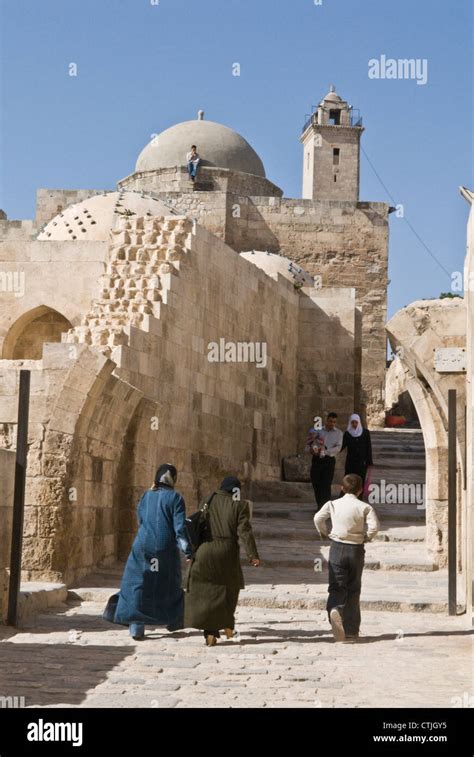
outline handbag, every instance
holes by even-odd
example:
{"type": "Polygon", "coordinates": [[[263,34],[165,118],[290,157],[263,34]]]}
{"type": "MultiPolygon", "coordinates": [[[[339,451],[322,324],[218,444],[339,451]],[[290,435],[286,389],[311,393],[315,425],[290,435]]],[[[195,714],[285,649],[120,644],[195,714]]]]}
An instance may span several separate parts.
{"type": "Polygon", "coordinates": [[[102,616],[103,619],[112,623],[114,622],[115,615],[119,599],[119,592],[111,596],[108,600],[102,616]]]}
{"type": "Polygon", "coordinates": [[[209,518],[209,506],[215,494],[215,492],[208,501],[198,510],[190,516],[185,519],[185,524],[188,537],[194,552],[203,542],[208,540],[210,535],[209,518]]]}

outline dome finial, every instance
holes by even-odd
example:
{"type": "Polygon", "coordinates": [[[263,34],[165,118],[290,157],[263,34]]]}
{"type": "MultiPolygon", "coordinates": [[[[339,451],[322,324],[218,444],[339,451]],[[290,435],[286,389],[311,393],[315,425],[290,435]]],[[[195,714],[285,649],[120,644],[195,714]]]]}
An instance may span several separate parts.
{"type": "Polygon", "coordinates": [[[204,120],[204,109],[203,111],[202,109],[198,111],[198,120],[204,120]]]}
{"type": "Polygon", "coordinates": [[[334,92],[336,91],[335,86],[336,85],[332,84],[330,86],[330,92],[334,92]]]}

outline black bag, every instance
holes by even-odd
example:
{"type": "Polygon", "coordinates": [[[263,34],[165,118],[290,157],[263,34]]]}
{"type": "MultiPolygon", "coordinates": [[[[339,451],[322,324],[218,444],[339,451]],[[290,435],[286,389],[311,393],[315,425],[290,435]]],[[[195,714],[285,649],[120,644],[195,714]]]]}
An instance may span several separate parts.
{"type": "Polygon", "coordinates": [[[114,622],[115,615],[119,598],[119,592],[111,596],[108,601],[103,613],[102,618],[112,623],[114,622]]]}
{"type": "Polygon", "coordinates": [[[213,494],[207,503],[204,504],[203,507],[198,510],[190,516],[186,518],[185,522],[188,538],[194,551],[196,551],[203,542],[208,540],[210,536],[209,517],[209,506],[215,494],[213,494]]]}

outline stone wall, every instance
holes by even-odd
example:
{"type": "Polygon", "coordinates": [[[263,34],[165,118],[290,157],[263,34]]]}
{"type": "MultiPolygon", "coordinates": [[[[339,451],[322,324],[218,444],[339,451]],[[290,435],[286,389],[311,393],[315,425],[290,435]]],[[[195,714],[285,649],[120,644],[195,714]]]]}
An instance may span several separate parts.
{"type": "Polygon", "coordinates": [[[313,275],[321,276],[322,287],[354,287],[356,291],[356,305],[360,311],[361,329],[361,393],[355,399],[355,411],[367,416],[373,426],[383,419],[383,394],[386,353],[386,337],[385,330],[387,299],[388,251],[388,206],[383,203],[333,203],[272,198],[252,198],[246,206],[248,220],[236,221],[234,228],[239,235],[236,246],[247,250],[249,245],[258,245],[256,249],[268,249],[274,251],[277,245],[281,253],[289,257],[313,275]]]}
{"type": "Polygon", "coordinates": [[[279,478],[282,458],[296,449],[296,362],[299,295],[285,278],[273,281],[206,231],[183,218],[168,217],[165,221],[140,219],[124,222],[122,231],[114,232],[110,259],[104,280],[103,297],[96,302],[83,324],[68,337],[96,344],[117,363],[116,376],[142,391],[144,396],[126,436],[123,478],[129,482],[120,517],[122,531],[121,554],[126,552],[136,527],[134,508],[137,498],[150,483],[158,462],[172,461],[180,470],[179,485],[190,509],[229,471],[245,478],[279,478]],[[266,344],[267,362],[263,368],[254,363],[209,362],[208,344],[224,342],[266,344]],[[121,344],[116,341],[127,320],[132,324],[121,344]]]}
{"type": "Polygon", "coordinates": [[[0,622],[5,622],[7,614],[8,602],[8,589],[11,545],[12,525],[14,480],[15,472],[15,452],[0,448],[0,622]]]}
{"type": "Polygon", "coordinates": [[[298,398],[297,411],[298,433],[298,453],[303,452],[306,443],[307,431],[313,424],[313,418],[317,415],[323,418],[329,412],[337,412],[339,416],[338,422],[339,428],[346,429],[348,417],[354,406],[354,397],[356,376],[355,333],[356,326],[355,311],[355,293],[353,289],[315,289],[305,288],[301,291],[298,336],[298,398]]]}
{"type": "MultiPolygon", "coordinates": [[[[108,246],[107,242],[43,242],[30,239],[13,237],[8,231],[15,222],[1,222],[5,237],[0,242],[0,276],[5,285],[0,287],[0,356],[7,359],[15,356],[15,344],[29,331],[32,338],[31,323],[47,314],[54,318],[63,317],[73,325],[78,324],[94,296],[98,295],[98,281],[104,269],[108,246]]],[[[38,322],[39,331],[44,327],[38,322]]]]}
{"type": "Polygon", "coordinates": [[[255,195],[282,197],[282,190],[266,178],[245,173],[222,168],[208,167],[200,167],[195,182],[191,182],[186,167],[176,166],[174,167],[140,172],[136,172],[117,183],[119,189],[136,190],[150,192],[161,197],[165,194],[180,195],[200,193],[201,191],[234,195],[250,196],[255,195]]]}
{"type": "MultiPolygon", "coordinates": [[[[1,447],[15,448],[16,420],[14,413],[20,367],[32,370],[31,414],[26,501],[23,578],[71,581],[127,552],[136,529],[135,506],[140,495],[150,486],[158,463],[171,460],[179,468],[179,486],[190,508],[229,471],[244,478],[280,478],[281,459],[296,449],[297,356],[299,295],[287,279],[272,280],[206,231],[183,219],[170,218],[124,220],[113,235],[104,274],[97,279],[98,293],[82,319],[59,344],[44,344],[42,360],[0,360],[2,397],[0,403],[1,447]],[[255,362],[211,362],[208,358],[208,343],[266,344],[266,359],[259,368],[255,362]]],[[[45,253],[58,244],[43,243],[45,253]]]]}
{"type": "Polygon", "coordinates": [[[303,197],[324,200],[345,200],[355,203],[359,197],[359,177],[360,143],[361,129],[355,129],[351,127],[319,125],[315,127],[311,126],[302,137],[304,148],[303,188],[303,197]],[[340,148],[340,161],[335,165],[333,159],[333,148],[340,148]]]}
{"type": "Polygon", "coordinates": [[[388,277],[388,222],[389,206],[384,203],[325,202],[314,200],[298,200],[269,196],[246,196],[231,192],[197,192],[160,195],[162,199],[177,210],[197,218],[200,224],[221,238],[236,251],[265,250],[286,256],[300,265],[311,274],[321,277],[323,287],[354,287],[361,326],[360,337],[360,387],[354,399],[354,411],[359,412],[372,426],[383,425],[384,415],[383,395],[385,386],[387,293],[388,277]]]}
{"type": "Polygon", "coordinates": [[[41,242],[8,238],[1,251],[3,267],[25,273],[25,290],[20,298],[7,291],[0,301],[1,340],[8,359],[1,362],[0,447],[15,448],[16,419],[13,414],[20,367],[32,369],[32,397],[25,528],[24,578],[71,581],[127,552],[136,529],[135,508],[138,498],[150,485],[158,463],[171,460],[180,469],[179,486],[190,510],[226,473],[237,473],[244,481],[280,479],[282,459],[295,453],[307,424],[317,410],[345,408],[350,413],[357,379],[357,320],[353,295],[334,291],[298,292],[287,278],[268,276],[207,230],[184,217],[120,219],[110,242],[41,242]],[[59,344],[45,343],[40,360],[13,360],[15,347],[46,311],[61,313],[73,327],[59,344]],[[267,349],[261,368],[254,362],[209,361],[209,344],[222,341],[250,350],[258,345],[267,349]],[[312,349],[317,349],[318,365],[311,364],[312,349]],[[328,388],[323,381],[325,372],[332,378],[328,388]]]}
{"type": "MultiPolygon", "coordinates": [[[[389,207],[386,203],[283,199],[281,190],[266,179],[224,169],[202,167],[196,183],[192,185],[184,167],[178,167],[135,173],[118,182],[120,189],[149,191],[178,212],[197,219],[202,226],[238,252],[261,249],[287,256],[315,275],[321,276],[323,287],[354,287],[361,325],[359,350],[360,384],[354,399],[354,408],[373,426],[382,425],[384,417],[383,395],[385,382],[387,289],[388,281],[388,221],[389,207]]],[[[37,223],[49,220],[55,213],[58,206],[86,199],[99,190],[38,190],[37,223]]]]}

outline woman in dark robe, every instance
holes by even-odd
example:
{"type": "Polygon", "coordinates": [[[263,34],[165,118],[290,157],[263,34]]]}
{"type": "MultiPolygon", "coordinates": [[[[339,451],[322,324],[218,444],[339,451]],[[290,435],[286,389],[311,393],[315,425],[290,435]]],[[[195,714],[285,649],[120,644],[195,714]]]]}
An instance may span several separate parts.
{"type": "Polygon", "coordinates": [[[359,475],[364,483],[366,477],[368,468],[373,465],[372,452],[370,433],[368,429],[363,428],[359,414],[352,414],[349,419],[347,430],[344,432],[342,450],[347,449],[347,454],[345,464],[345,475],[351,474],[355,474],[359,475]]]}
{"type": "Polygon", "coordinates": [[[187,536],[185,525],[185,505],[183,497],[174,489],[177,478],[177,471],[173,465],[166,464],[159,467],[153,488],[145,493],[139,503],[137,511],[139,528],[125,567],[113,622],[122,625],[129,625],[130,635],[136,640],[143,640],[145,631],[145,624],[166,626],[170,632],[183,628],[184,598],[181,569],[180,549],[190,561],[192,555],[192,548],[187,536]]]}
{"type": "Polygon", "coordinates": [[[241,483],[236,477],[226,477],[222,482],[219,489],[203,501],[200,505],[208,504],[208,524],[206,540],[198,547],[189,569],[185,605],[185,627],[203,629],[207,646],[214,646],[220,636],[219,631],[223,629],[227,638],[232,638],[234,634],[235,622],[234,616],[240,590],[245,586],[240,561],[239,536],[242,541],[250,563],[255,567],[261,565],[249,518],[248,504],[240,500],[241,483]]]}

